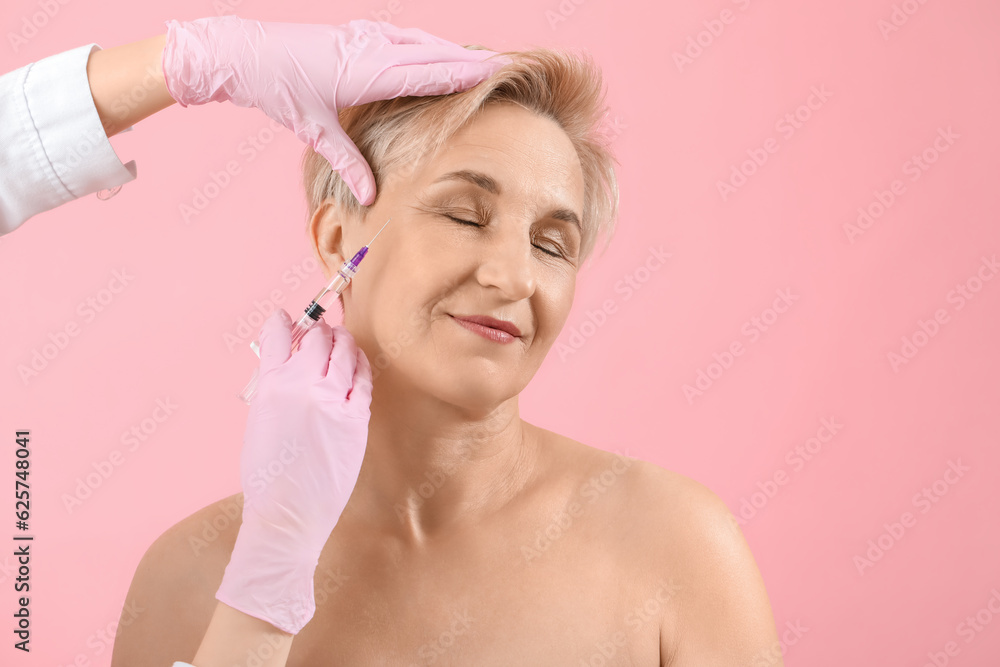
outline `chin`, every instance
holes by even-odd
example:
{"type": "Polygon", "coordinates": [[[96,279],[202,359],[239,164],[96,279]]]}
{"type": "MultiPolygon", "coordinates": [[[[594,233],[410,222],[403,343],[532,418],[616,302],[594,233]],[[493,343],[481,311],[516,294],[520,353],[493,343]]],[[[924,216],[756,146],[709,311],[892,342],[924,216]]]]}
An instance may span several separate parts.
{"type": "Polygon", "coordinates": [[[465,369],[456,368],[453,372],[440,374],[429,384],[426,379],[419,384],[422,390],[444,402],[464,408],[471,412],[487,413],[519,393],[508,387],[506,382],[498,382],[495,374],[486,372],[478,372],[474,365],[466,365],[465,369]]]}
{"type": "Polygon", "coordinates": [[[503,391],[486,377],[469,375],[464,378],[445,383],[440,383],[435,394],[449,403],[471,409],[488,410],[492,409],[510,398],[512,394],[503,391]]]}

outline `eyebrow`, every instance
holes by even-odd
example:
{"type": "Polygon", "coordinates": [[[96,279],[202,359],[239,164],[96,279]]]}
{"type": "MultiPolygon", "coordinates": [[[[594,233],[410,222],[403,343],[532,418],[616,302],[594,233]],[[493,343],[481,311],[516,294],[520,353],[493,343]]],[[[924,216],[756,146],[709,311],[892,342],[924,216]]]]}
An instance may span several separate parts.
{"type": "MultiPolygon", "coordinates": [[[[501,192],[499,185],[495,179],[484,173],[466,169],[446,173],[434,181],[434,184],[446,181],[465,181],[477,186],[491,194],[499,196],[501,192]]],[[[582,224],[574,211],[564,208],[559,208],[549,212],[548,217],[575,224],[579,232],[583,236],[582,224]]]]}

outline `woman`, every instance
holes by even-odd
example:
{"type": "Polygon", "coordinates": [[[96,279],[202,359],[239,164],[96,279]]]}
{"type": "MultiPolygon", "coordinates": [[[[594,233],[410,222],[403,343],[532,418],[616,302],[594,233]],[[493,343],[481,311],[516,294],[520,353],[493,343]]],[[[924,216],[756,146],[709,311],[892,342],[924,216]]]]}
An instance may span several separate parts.
{"type": "Polygon", "coordinates": [[[291,355],[287,315],[272,316],[261,333],[261,383],[248,418],[241,469],[244,493],[221,500],[173,526],[152,545],[137,568],[114,649],[113,667],[190,661],[199,667],[222,665],[418,664],[645,665],[781,664],[774,624],[760,574],[724,503],[702,485],[653,465],[579,443],[521,420],[517,397],[537,370],[569,315],[577,272],[614,216],[617,193],[609,156],[592,135],[601,116],[599,76],[583,60],[542,50],[511,55],[511,62],[469,91],[439,97],[394,99],[344,109],[339,123],[372,168],[378,196],[364,207],[326,160],[307,150],[304,166],[311,238],[329,276],[388,219],[392,220],[343,298],[344,327],[315,326],[291,355]]]}

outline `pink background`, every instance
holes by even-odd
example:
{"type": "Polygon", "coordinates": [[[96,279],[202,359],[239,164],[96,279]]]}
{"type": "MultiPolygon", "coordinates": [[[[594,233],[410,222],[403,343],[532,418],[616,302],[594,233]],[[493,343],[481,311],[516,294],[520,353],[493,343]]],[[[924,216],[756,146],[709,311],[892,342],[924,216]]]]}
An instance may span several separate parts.
{"type": "MultiPolygon", "coordinates": [[[[520,401],[525,419],[599,448],[622,451],[692,477],[717,492],[738,516],[767,585],[779,633],[795,622],[809,630],[785,646],[788,665],[911,664],[993,665],[1000,659],[1000,617],[986,606],[1000,586],[998,522],[1000,284],[982,262],[1000,253],[997,128],[1000,6],[991,0],[799,2],[620,3],[597,0],[483,4],[445,0],[401,0],[388,15],[386,0],[343,3],[232,1],[233,12],[260,20],[329,23],[381,18],[455,41],[506,50],[540,45],[588,50],[606,73],[621,183],[621,227],[609,251],[581,274],[573,312],[559,341],[576,350],[562,359],[555,348],[520,401]],[[717,186],[754,153],[768,159],[724,199],[717,186]],[[866,206],[878,213],[878,192],[890,206],[852,241],[845,230],[866,206]],[[889,353],[903,354],[903,336],[918,345],[916,355],[894,368],[889,353]],[[683,390],[704,371],[712,385],[689,401],[683,390]],[[671,255],[662,268],[646,270],[651,246],[671,255]],[[796,297],[783,313],[768,312],[781,289],[796,297]],[[863,570],[855,562],[873,547],[882,544],[882,556],[863,570]],[[958,136],[939,154],[933,146],[940,127],[958,136]],[[907,21],[883,36],[895,7],[907,21]],[[842,425],[831,439],[820,428],[824,418],[842,425]],[[912,159],[927,151],[927,170],[914,171],[912,159]],[[958,301],[956,286],[967,283],[973,299],[958,301]],[[679,66],[674,56],[689,47],[694,57],[679,66]],[[806,107],[814,87],[830,94],[806,107]],[[591,319],[609,299],[615,313],[591,319]],[[799,111],[798,128],[778,123],[799,111]],[[964,623],[979,612],[979,631],[964,623]],[[734,340],[743,354],[725,357],[734,340]],[[812,445],[808,462],[795,450],[812,445]],[[967,468],[955,478],[948,462],[967,468]]],[[[303,147],[286,129],[269,135],[269,120],[256,110],[213,104],[185,109],[174,106],[112,140],[122,160],[137,160],[139,177],[106,202],[92,195],[36,217],[0,241],[0,394],[5,544],[12,544],[14,430],[32,431],[32,654],[11,649],[13,547],[0,549],[0,608],[6,621],[0,663],[32,665],[109,664],[110,648],[96,633],[115,626],[136,564],[153,539],[189,513],[239,490],[238,461],[246,407],[235,397],[256,365],[245,335],[231,350],[225,340],[275,289],[293,314],[305,305],[322,283],[318,269],[293,285],[292,268],[309,264],[298,162],[303,147]],[[16,369],[72,322],[81,328],[38,376],[22,382],[16,369]],[[117,449],[125,460],[70,513],[61,499],[117,449]],[[179,212],[233,159],[241,170],[187,225],[179,212]],[[135,277],[91,322],[76,308],[105,289],[117,268],[135,277]],[[144,421],[151,434],[131,452],[121,435],[144,421]],[[150,421],[159,398],[178,406],[162,424],[150,421]],[[248,138],[259,135],[262,150],[247,151],[248,138]]],[[[40,9],[35,0],[3,3],[2,72],[92,41],[106,48],[165,32],[163,21],[213,15],[225,0],[175,3],[166,11],[131,2],[70,1],[16,52],[8,40],[40,9]]]]}

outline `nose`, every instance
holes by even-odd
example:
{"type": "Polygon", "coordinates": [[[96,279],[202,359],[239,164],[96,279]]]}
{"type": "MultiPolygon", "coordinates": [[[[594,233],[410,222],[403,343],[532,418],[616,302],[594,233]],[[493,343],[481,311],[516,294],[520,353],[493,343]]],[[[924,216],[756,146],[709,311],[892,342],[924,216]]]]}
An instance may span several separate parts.
{"type": "Polygon", "coordinates": [[[537,279],[534,272],[531,242],[508,234],[507,238],[485,249],[483,258],[477,271],[477,279],[483,287],[495,287],[501,290],[504,296],[511,301],[516,301],[530,297],[535,290],[537,279]]]}

